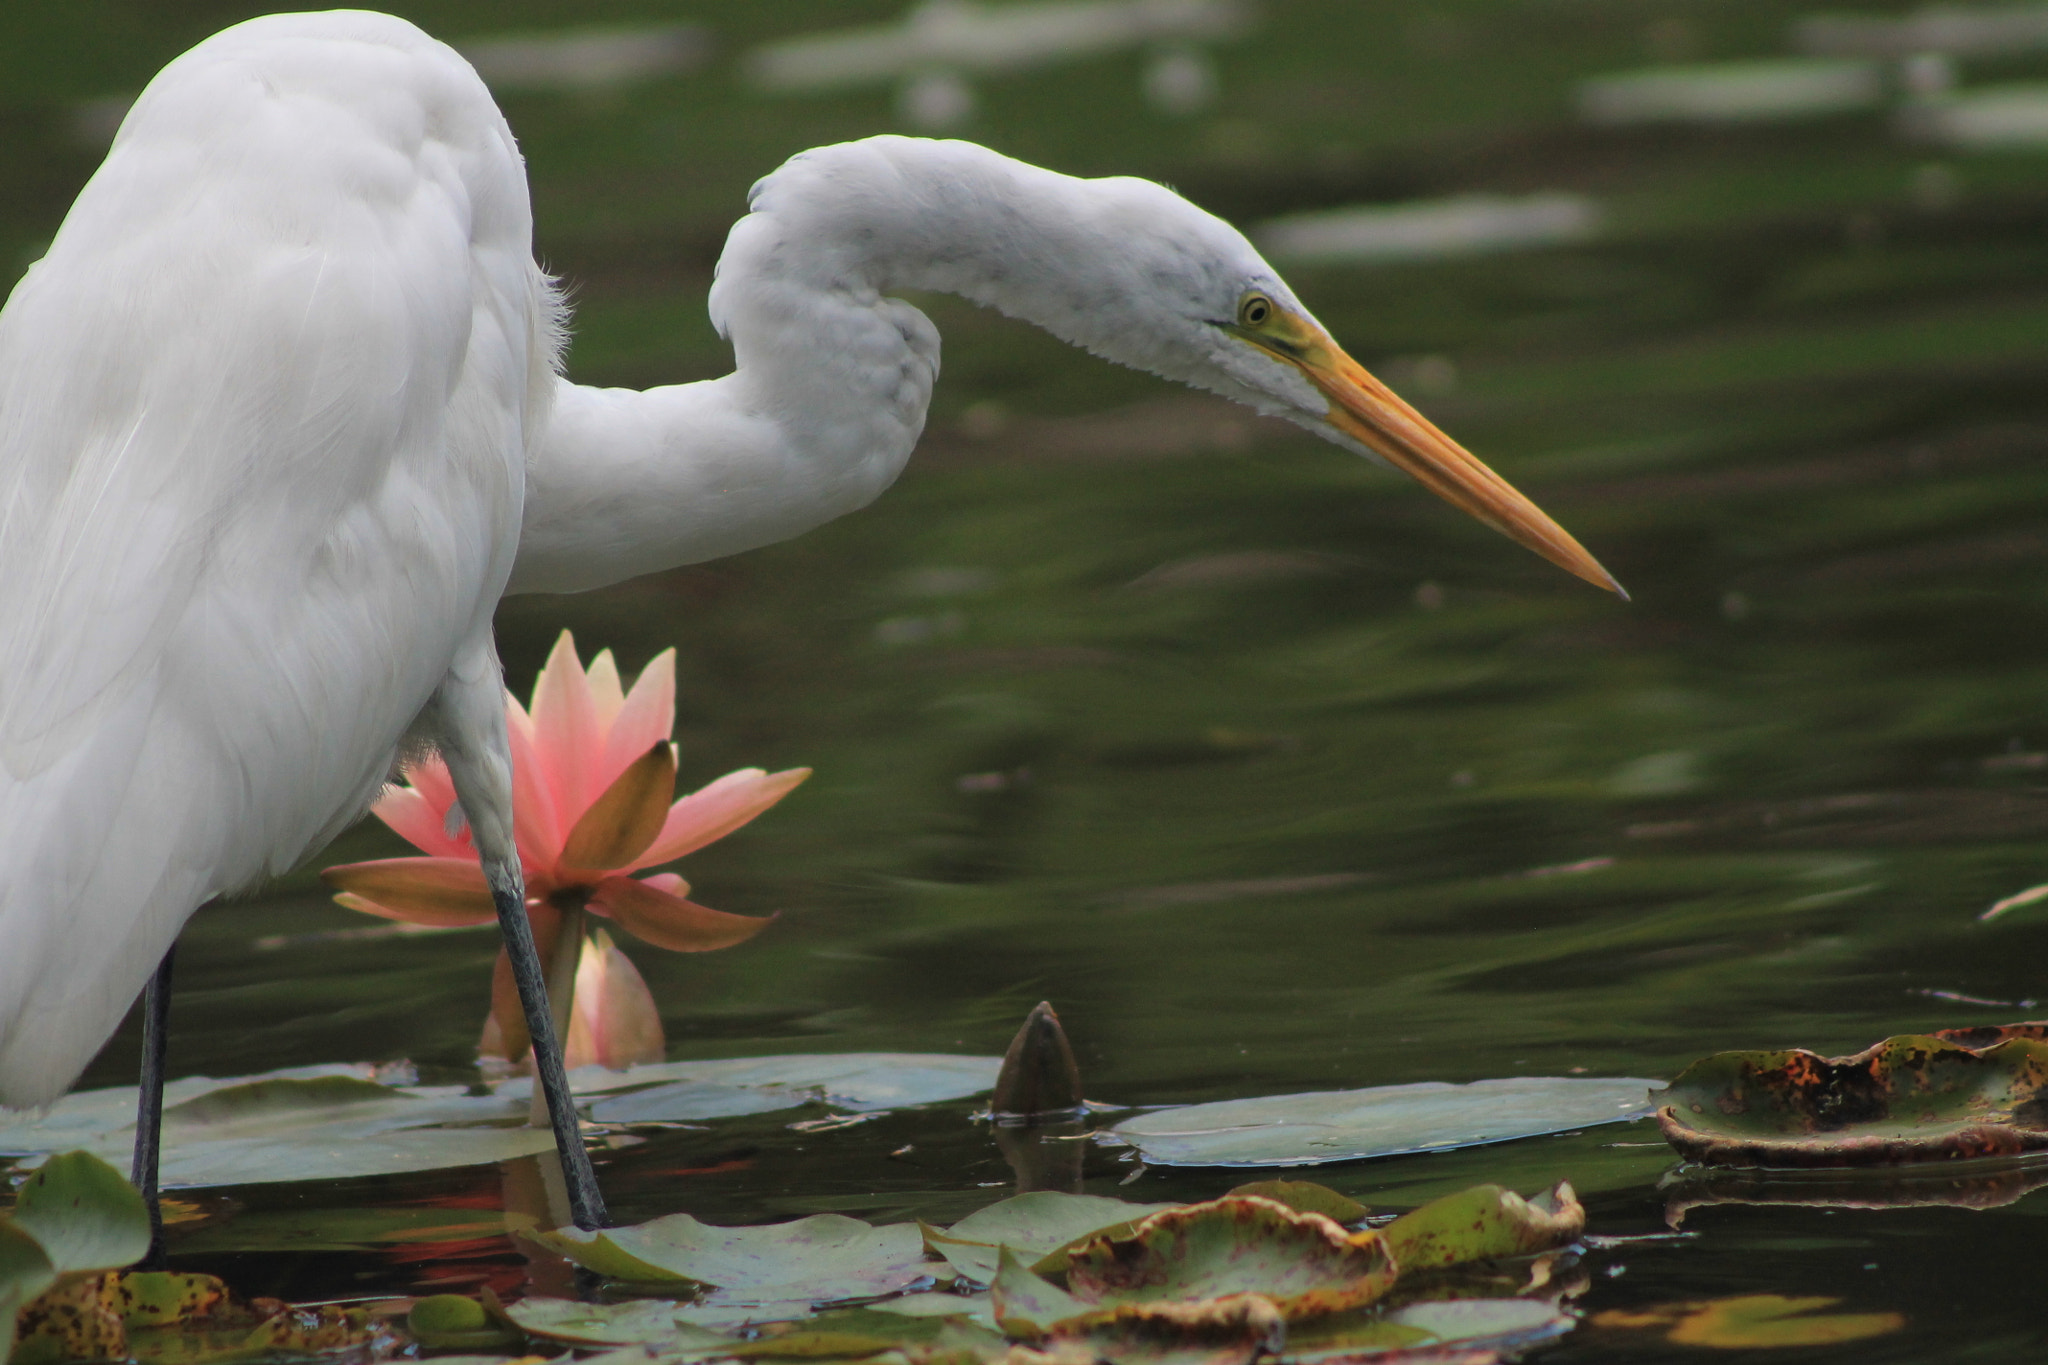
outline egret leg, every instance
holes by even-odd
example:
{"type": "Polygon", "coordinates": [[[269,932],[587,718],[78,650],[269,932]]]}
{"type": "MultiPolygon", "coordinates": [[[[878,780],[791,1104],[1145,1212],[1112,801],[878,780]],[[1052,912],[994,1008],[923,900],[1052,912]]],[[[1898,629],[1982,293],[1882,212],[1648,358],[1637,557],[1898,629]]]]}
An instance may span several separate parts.
{"type": "Polygon", "coordinates": [[[486,866],[486,877],[491,886],[508,957],[532,1041],[536,1083],[544,1094],[567,1185],[572,1218],[579,1228],[591,1231],[608,1225],[608,1214],[586,1149],[581,1139],[579,1122],[566,1078],[561,1048],[532,931],[525,911],[523,879],[516,861],[509,866],[486,866]]]}
{"type": "Polygon", "coordinates": [[[176,947],[174,943],[165,953],[145,989],[143,1016],[144,1033],[131,1180],[142,1194],[148,1210],[151,1228],[150,1250],[140,1266],[145,1269],[159,1268],[165,1256],[158,1185],[161,1125],[167,1049],[167,1023],[176,947]]]}
{"type": "Polygon", "coordinates": [[[568,1190],[571,1216],[579,1228],[593,1230],[609,1225],[606,1209],[585,1147],[563,1065],[561,1047],[525,905],[525,889],[515,840],[511,758],[506,729],[502,671],[487,628],[461,649],[421,720],[424,734],[434,739],[447,765],[493,900],[533,1047],[537,1084],[545,1097],[568,1190]]]}

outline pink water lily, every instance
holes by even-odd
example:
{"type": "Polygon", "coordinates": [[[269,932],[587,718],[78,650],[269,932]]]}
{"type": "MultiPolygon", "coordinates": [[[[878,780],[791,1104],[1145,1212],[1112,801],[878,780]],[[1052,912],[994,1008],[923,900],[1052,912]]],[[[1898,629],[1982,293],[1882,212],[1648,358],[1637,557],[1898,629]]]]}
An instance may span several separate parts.
{"type": "MultiPolygon", "coordinates": [[[[705,951],[732,946],[760,931],[770,919],[719,912],[688,900],[689,885],[678,874],[628,875],[675,861],[750,822],[809,776],[810,769],[735,771],[672,803],[678,752],[669,740],[674,718],[674,650],[656,656],[626,693],[609,650],[596,655],[586,673],[565,630],[539,676],[530,713],[507,691],[507,718],[514,772],[515,836],[526,881],[527,907],[541,961],[567,965],[549,972],[551,991],[564,991],[589,972],[595,985],[585,1024],[591,1060],[648,1060],[647,1020],[654,1020],[653,1058],[660,1056],[658,1013],[638,974],[607,936],[592,966],[579,929],[573,942],[563,943],[563,930],[586,911],[609,918],[647,943],[677,951],[705,951]]],[[[388,789],[371,811],[426,855],[334,866],[321,873],[343,906],[382,917],[442,928],[492,923],[497,916],[466,826],[451,817],[456,797],[447,767],[432,755],[406,765],[407,786],[388,789]]],[[[494,972],[492,1013],[483,1044],[488,1055],[523,1059],[531,1043],[503,949],[494,972]]]]}

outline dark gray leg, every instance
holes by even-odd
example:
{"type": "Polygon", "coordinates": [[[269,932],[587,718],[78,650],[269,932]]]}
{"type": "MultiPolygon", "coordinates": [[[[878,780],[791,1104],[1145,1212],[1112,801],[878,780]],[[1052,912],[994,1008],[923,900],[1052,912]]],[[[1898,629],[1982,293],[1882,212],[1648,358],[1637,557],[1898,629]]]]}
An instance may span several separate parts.
{"type": "Polygon", "coordinates": [[[165,952],[145,991],[143,1017],[144,1033],[134,1150],[130,1178],[145,1199],[151,1223],[151,1246],[140,1268],[151,1269],[161,1266],[164,1254],[161,1212],[158,1191],[160,1138],[167,1044],[167,1024],[176,944],[165,952]]]}
{"type": "Polygon", "coordinates": [[[578,1118],[566,1079],[560,1042],[553,1020],[541,966],[525,910],[523,880],[515,862],[508,871],[503,865],[486,867],[511,967],[532,1041],[537,1083],[545,1097],[567,1185],[572,1218],[580,1229],[593,1230],[610,1225],[605,1204],[580,1134],[578,1118]]]}

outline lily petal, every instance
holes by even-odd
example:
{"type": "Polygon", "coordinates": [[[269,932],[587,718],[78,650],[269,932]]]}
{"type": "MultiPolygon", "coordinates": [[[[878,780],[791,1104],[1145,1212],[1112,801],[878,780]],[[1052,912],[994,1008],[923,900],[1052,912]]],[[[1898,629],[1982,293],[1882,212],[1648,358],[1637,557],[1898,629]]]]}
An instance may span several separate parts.
{"type": "Polygon", "coordinates": [[[438,754],[429,752],[407,763],[404,770],[407,782],[422,796],[441,819],[445,820],[447,811],[455,804],[457,799],[451,775],[444,761],[438,754]]]}
{"type": "Polygon", "coordinates": [[[730,773],[674,803],[657,838],[627,870],[636,870],[672,861],[698,849],[738,829],[775,804],[812,774],[808,767],[769,774],[755,767],[730,773]]]}
{"type": "Polygon", "coordinates": [[[570,632],[563,630],[540,675],[533,694],[532,715],[536,744],[558,813],[566,819],[569,813],[583,810],[599,793],[595,770],[604,746],[594,699],[570,632]]]}
{"type": "Polygon", "coordinates": [[[628,867],[654,840],[664,826],[675,783],[675,753],[666,742],[658,742],[637,761],[630,765],[579,818],[565,841],[561,856],[563,867],[602,870],[628,867]]]}
{"type": "MultiPolygon", "coordinates": [[[[494,965],[491,1012],[479,1044],[479,1052],[516,1062],[523,1061],[531,1050],[531,1039],[507,953],[501,946],[494,965]]],[[[544,964],[552,959],[562,928],[562,914],[546,902],[529,902],[527,910],[539,959],[544,964]]]]}
{"type": "Polygon", "coordinates": [[[515,842],[527,868],[552,868],[558,859],[563,839],[562,824],[530,716],[509,693],[506,699],[508,737],[513,767],[515,842]]]}
{"type": "Polygon", "coordinates": [[[416,923],[450,927],[486,923],[496,918],[496,910],[480,866],[475,860],[446,857],[423,857],[371,861],[326,868],[320,875],[328,884],[377,909],[346,901],[350,908],[416,923]]]}
{"type": "Polygon", "coordinates": [[[576,979],[574,1004],[565,1051],[566,1067],[598,1064],[615,1069],[664,1060],[665,1042],[657,1005],[635,965],[603,929],[597,929],[583,941],[576,979]]]}
{"type": "Polygon", "coordinates": [[[600,651],[591,661],[586,675],[601,733],[610,728],[624,704],[625,694],[614,657],[609,649],[600,651]]]}
{"type": "Polygon", "coordinates": [[[371,809],[372,814],[394,831],[425,853],[440,857],[475,858],[465,831],[462,836],[450,836],[446,831],[446,805],[437,810],[429,799],[414,787],[388,787],[371,809]]]}
{"type": "Polygon", "coordinates": [[[602,879],[593,890],[588,908],[612,918],[636,936],[658,947],[685,952],[718,950],[747,940],[771,923],[774,917],[750,917],[713,910],[629,877],[613,876],[602,879]]]}
{"type": "Polygon", "coordinates": [[[672,647],[655,656],[643,669],[613,721],[605,743],[601,769],[608,782],[655,743],[668,740],[674,729],[676,652],[672,647]]]}

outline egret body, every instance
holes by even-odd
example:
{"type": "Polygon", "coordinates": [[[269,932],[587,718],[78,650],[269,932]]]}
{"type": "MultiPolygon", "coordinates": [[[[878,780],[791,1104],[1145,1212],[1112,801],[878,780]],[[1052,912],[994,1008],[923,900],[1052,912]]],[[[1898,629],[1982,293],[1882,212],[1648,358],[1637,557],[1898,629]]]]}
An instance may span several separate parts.
{"type": "MultiPolygon", "coordinates": [[[[61,1095],[113,1030],[197,906],[288,870],[364,811],[406,744],[434,744],[446,758],[514,949],[525,929],[492,610],[505,591],[574,591],[779,540],[869,503],[897,477],[919,438],[940,359],[936,329],[892,289],[948,290],[1026,320],[1112,360],[1212,390],[1398,466],[1452,502],[1590,581],[1615,584],[1566,533],[1347,358],[1239,232],[1161,187],[1134,179],[1074,180],[965,143],[882,137],[804,152],[759,183],[721,258],[710,311],[736,354],[731,376],[643,392],[578,387],[556,373],[563,310],[534,257],[524,166],[488,91],[456,52],[388,15],[339,12],[265,17],[229,28],[172,62],[145,90],[50,245],[0,315],[0,804],[0,1103],[33,1106],[61,1095]]],[[[550,1037],[536,966],[526,1002],[565,1157],[582,1157],[550,1037]]]]}

